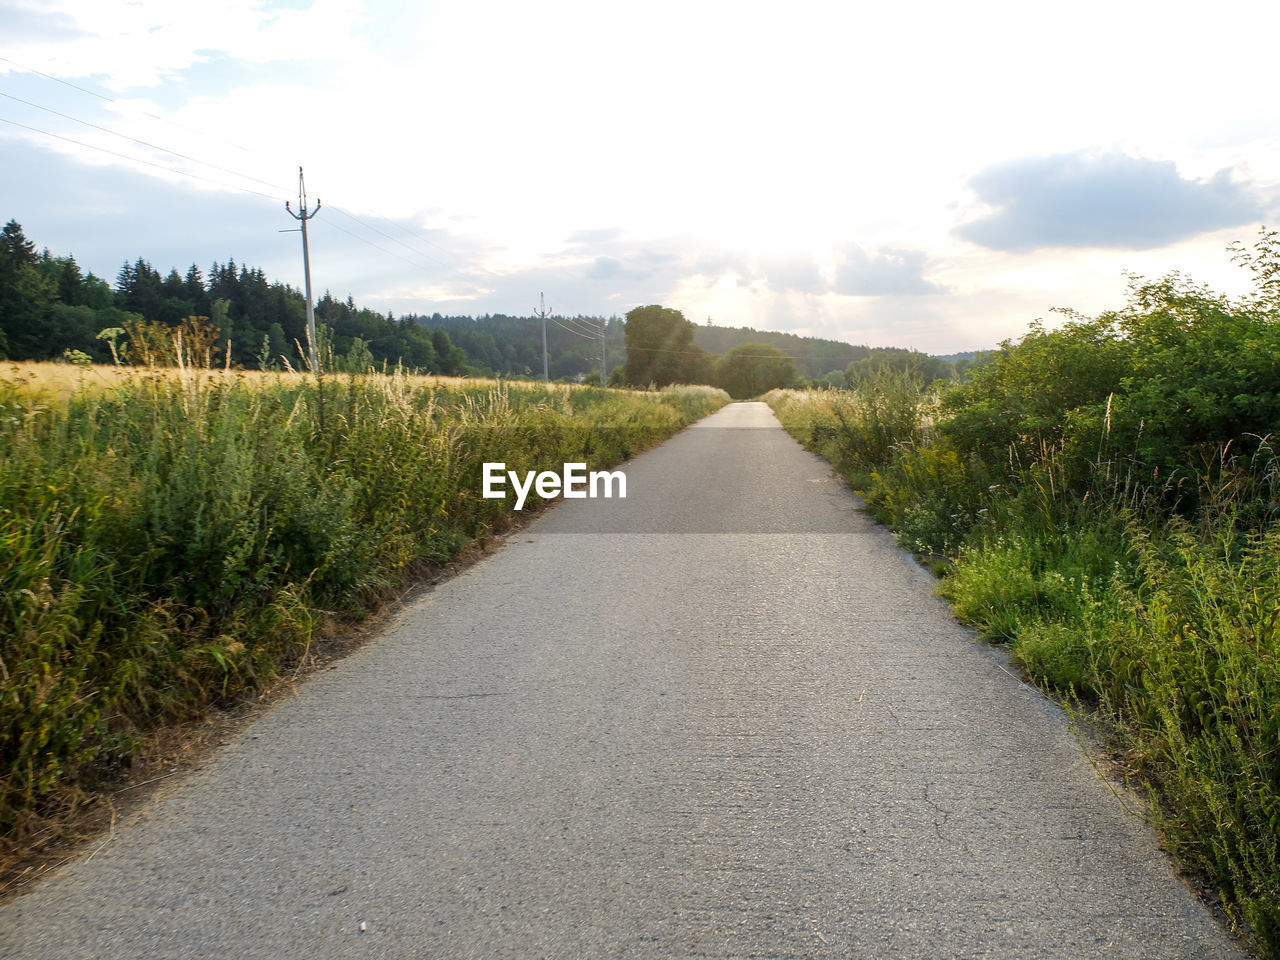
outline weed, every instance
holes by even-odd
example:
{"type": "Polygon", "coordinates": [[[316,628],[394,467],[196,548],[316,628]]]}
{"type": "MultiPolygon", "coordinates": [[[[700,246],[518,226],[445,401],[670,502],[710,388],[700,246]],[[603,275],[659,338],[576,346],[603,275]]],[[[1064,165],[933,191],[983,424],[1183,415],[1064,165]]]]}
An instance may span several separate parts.
{"type": "Polygon", "coordinates": [[[728,401],[720,390],[683,388],[654,393],[412,377],[402,372],[316,377],[209,369],[218,349],[208,330],[192,322],[166,343],[151,330],[131,330],[131,355],[175,366],[91,368],[90,377],[74,385],[45,365],[16,365],[0,383],[0,765],[0,831],[7,833],[92,762],[120,762],[157,726],[194,717],[207,705],[264,686],[304,653],[324,610],[359,615],[399,578],[426,563],[443,562],[500,521],[507,504],[479,497],[480,463],[499,459],[524,469],[578,460],[609,467],[728,401]]]}

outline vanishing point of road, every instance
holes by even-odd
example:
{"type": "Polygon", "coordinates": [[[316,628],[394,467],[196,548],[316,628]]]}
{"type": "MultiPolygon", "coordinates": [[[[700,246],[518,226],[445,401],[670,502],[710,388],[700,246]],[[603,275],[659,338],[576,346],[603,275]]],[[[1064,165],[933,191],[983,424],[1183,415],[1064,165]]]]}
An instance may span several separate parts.
{"type": "Polygon", "coordinates": [[[406,606],[382,634],[251,724],[206,767],[159,790],[99,851],[0,909],[0,955],[10,960],[109,960],[113,958],[676,958],[695,957],[1021,958],[1240,958],[1237,948],[1179,878],[1142,819],[1096,773],[1061,713],[950,617],[927,575],[863,514],[826,464],[799,448],[762,403],[729,406],[627,465],[627,499],[565,501],[512,537],[500,550],[406,606]]]}

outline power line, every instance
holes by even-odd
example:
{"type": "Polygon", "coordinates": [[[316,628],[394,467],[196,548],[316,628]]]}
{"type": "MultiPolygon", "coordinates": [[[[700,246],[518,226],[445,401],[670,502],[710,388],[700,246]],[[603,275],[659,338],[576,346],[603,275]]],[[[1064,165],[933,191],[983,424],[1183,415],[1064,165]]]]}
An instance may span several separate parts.
{"type": "Polygon", "coordinates": [[[1,116],[0,121],[23,129],[117,157],[128,161],[153,167],[174,174],[205,182],[227,189],[235,190],[274,201],[279,198],[249,188],[220,182],[191,172],[185,171],[148,160],[124,154],[93,144],[24,124],[1,116]]]}
{"type": "Polygon", "coordinates": [[[579,329],[585,328],[588,333],[584,334],[593,338],[601,336],[606,326],[602,323],[598,324],[581,317],[566,318],[564,320],[579,329]]]}
{"type": "Polygon", "coordinates": [[[391,241],[399,244],[417,255],[422,256],[446,268],[451,268],[450,265],[436,259],[421,251],[417,250],[365,221],[342,209],[331,205],[332,209],[391,241]]]}
{"type": "Polygon", "coordinates": [[[280,185],[181,153],[82,119],[16,96],[0,91],[0,95],[9,99],[112,135],[133,143],[226,173],[275,189],[284,189],[280,185]]]}
{"type": "MultiPolygon", "coordinates": [[[[101,131],[128,141],[253,182],[282,191],[286,189],[280,185],[151,143],[29,100],[0,91],[0,96],[101,131]]],[[[67,86],[109,103],[118,103],[116,99],[51,75],[1,56],[1,60],[28,72],[67,86]]],[[[451,266],[430,256],[427,252],[413,248],[347,211],[331,206],[331,208],[385,238],[404,247],[414,254],[425,257],[442,266],[451,266]]],[[[447,249],[428,238],[419,236],[388,218],[377,215],[378,219],[394,227],[411,238],[420,240],[448,253],[447,249]]],[[[175,122],[161,116],[143,111],[144,115],[204,137],[212,137],[207,133],[175,122]]],[[[249,148],[223,140],[233,146],[248,152],[249,148]]],[[[359,236],[346,231],[350,236],[359,236]]],[[[44,133],[35,128],[27,128],[44,133]]],[[[125,156],[124,159],[137,159],[125,156]]]]}
{"type": "MultiPolygon", "coordinates": [[[[0,121],[45,136],[90,149],[131,162],[148,166],[170,173],[186,177],[228,189],[235,190],[274,201],[278,198],[253,189],[212,179],[195,173],[157,162],[125,154],[97,145],[18,122],[1,116],[0,121]]],[[[372,247],[389,256],[395,257],[415,268],[429,271],[431,268],[422,263],[413,261],[395,252],[387,249],[361,236],[330,221],[330,226],[372,247]]],[[[96,125],[64,114],[58,114],[134,142],[186,159],[194,159],[127,136],[96,125]]],[[[229,173],[272,186],[272,184],[210,164],[204,164],[229,173]]],[[[339,212],[366,226],[370,226],[357,218],[339,209],[339,212]]],[[[9,98],[27,103],[19,98],[11,97],[9,98]]],[[[435,262],[443,266],[449,266],[437,260],[435,262]]],[[[50,113],[58,113],[50,109],[50,113]]],[[[9,95],[0,93],[3,97],[9,95]]],[[[194,161],[200,164],[204,161],[194,161]]]]}
{"type": "MultiPolygon", "coordinates": [[[[0,121],[25,130],[93,150],[131,162],[148,166],[173,174],[274,201],[276,197],[239,185],[229,184],[170,166],[117,152],[103,147],[21,123],[1,116],[0,121]]],[[[0,96],[28,105],[159,151],[272,187],[277,185],[181,154],[11,95],[0,92],[0,96]]],[[[545,346],[545,325],[547,318],[568,332],[587,339],[604,339],[607,323],[601,322],[597,327],[580,317],[557,318],[549,315],[543,303],[537,316],[543,320],[544,355],[544,378],[547,374],[545,346]],[[585,326],[591,333],[585,333],[571,325],[585,326]]],[[[425,264],[411,260],[329,220],[329,226],[417,269],[430,270],[425,264]]],[[[441,266],[449,268],[447,264],[412,248],[352,214],[331,204],[331,208],[380,235],[441,266]]],[[[797,361],[813,361],[821,358],[781,354],[777,355],[737,354],[742,357],[753,359],[789,359],[797,361]]],[[[686,353],[686,350],[630,346],[628,352],[686,353]]],[[[394,221],[378,218],[394,225],[394,221]]],[[[14,62],[0,56],[6,62],[14,62]]]]}
{"type": "MultiPolygon", "coordinates": [[[[121,102],[116,99],[43,72],[5,57],[0,57],[0,61],[4,61],[19,69],[58,83],[102,100],[108,103],[116,103],[121,102]]],[[[202,136],[210,136],[207,133],[147,111],[139,111],[145,116],[150,118],[202,136]]],[[[224,143],[237,149],[247,152],[251,152],[248,147],[217,137],[224,143]]]]}
{"type": "MultiPolygon", "coordinates": [[[[181,153],[11,94],[0,92],[1,96],[154,150],[284,192],[286,188],[250,175],[181,153]]],[[[226,184],[167,166],[144,160],[12,121],[6,121],[29,130],[125,159],[221,186],[225,186],[262,196],[267,195],[226,184]]],[[[448,269],[457,269],[424,251],[411,246],[348,211],[331,205],[333,209],[369,230],[403,247],[411,253],[448,269]]],[[[72,88],[108,103],[118,103],[116,99],[1,56],[0,60],[31,73],[72,88]]],[[[457,256],[431,239],[402,226],[395,221],[374,212],[374,216],[412,239],[428,244],[447,254],[457,256]]],[[[337,229],[387,254],[421,269],[431,270],[419,262],[406,259],[351,231],[337,229]]],[[[142,111],[145,116],[211,139],[222,139],[155,114],[142,111]]],[[[485,267],[475,266],[469,269],[491,276],[497,276],[485,267]]],[[[248,152],[249,148],[223,140],[230,145],[248,152]]]]}
{"type": "MultiPolygon", "coordinates": [[[[274,189],[284,191],[281,185],[144,140],[24,98],[0,91],[0,96],[176,158],[274,189]]],[[[185,170],[119,152],[5,118],[0,119],[26,130],[132,162],[218,186],[270,199],[276,198],[252,189],[222,182],[185,170]]],[[[447,269],[458,269],[422,250],[412,246],[352,213],[331,204],[331,209],[381,237],[402,247],[410,253],[447,269]]],[[[108,103],[118,103],[116,99],[51,75],[1,56],[2,61],[41,77],[67,86],[108,103]]],[[[337,224],[330,223],[334,228],[388,255],[419,269],[431,270],[419,261],[409,259],[337,224]]],[[[431,239],[375,212],[373,216],[417,242],[426,243],[446,253],[457,256],[431,239]]],[[[144,111],[144,115],[206,137],[210,135],[144,111]]],[[[483,266],[474,265],[468,269],[493,277],[498,275],[483,266]]],[[[248,149],[232,143],[240,149],[248,149]]]]}
{"type": "Polygon", "coordinates": [[[80,91],[108,102],[117,102],[112,98],[94,91],[19,63],[6,57],[0,57],[1,60],[21,69],[80,91]]]}
{"type": "MultiPolygon", "coordinates": [[[[828,357],[820,355],[796,355],[780,353],[778,354],[736,354],[735,356],[754,359],[789,359],[799,362],[816,362],[831,359],[839,359],[839,357],[828,357]]],[[[698,346],[692,343],[684,349],[631,346],[627,347],[628,352],[684,353],[691,347],[698,346]]],[[[851,349],[880,349],[876,348],[857,347],[857,345],[847,344],[851,349]]],[[[708,353],[704,348],[698,347],[708,353]]]]}
{"type": "MultiPolygon", "coordinates": [[[[149,160],[128,155],[93,144],[24,124],[1,116],[0,121],[26,130],[110,155],[131,162],[145,165],[167,172],[274,201],[279,198],[245,187],[225,183],[187,171],[149,160]]],[[[370,246],[389,256],[395,257],[418,269],[431,270],[423,264],[410,260],[330,221],[329,226],[370,246]]]]}
{"type": "Polygon", "coordinates": [[[359,241],[366,244],[390,257],[394,257],[417,269],[429,271],[432,269],[424,264],[412,260],[392,250],[387,249],[381,245],[339,225],[331,220],[327,220],[326,225],[359,241]]]}
{"type": "Polygon", "coordinates": [[[400,225],[396,221],[378,214],[374,213],[375,218],[391,226],[412,238],[433,246],[447,254],[453,255],[449,249],[441,245],[436,243],[426,236],[418,234],[400,225]]]}
{"type": "Polygon", "coordinates": [[[591,340],[597,339],[598,335],[588,334],[572,328],[563,323],[557,317],[547,317],[550,321],[570,333],[591,340]]]}
{"type": "MultiPolygon", "coordinates": [[[[398,244],[416,256],[422,257],[448,270],[460,270],[458,266],[444,262],[424,251],[413,247],[379,229],[367,221],[345,210],[331,205],[333,209],[355,222],[394,243],[398,244]]],[[[425,270],[431,269],[423,264],[406,258],[348,230],[341,231],[405,262],[425,270]]],[[[395,227],[413,239],[421,239],[451,256],[458,256],[445,248],[424,237],[419,238],[411,231],[397,225],[395,221],[374,212],[373,217],[395,227]]],[[[499,274],[478,264],[473,264],[463,269],[473,273],[477,273],[493,278],[498,278],[499,274]]],[[[330,221],[330,225],[337,226],[330,221]]]]}
{"type": "Polygon", "coordinates": [[[561,325],[580,335],[594,337],[599,335],[599,328],[584,321],[579,318],[561,317],[557,318],[561,323],[561,325]]]}
{"type": "Polygon", "coordinates": [[[598,339],[600,347],[600,371],[601,385],[607,384],[608,371],[607,366],[607,336],[608,328],[607,321],[600,317],[598,321],[580,317],[571,318],[571,322],[576,324],[580,327],[586,327],[589,333],[579,335],[592,340],[598,339]]]}
{"type": "MultiPolygon", "coordinates": [[[[798,361],[810,362],[822,359],[821,357],[811,356],[807,357],[783,354],[766,355],[762,354],[743,354],[739,353],[734,356],[753,359],[787,359],[798,361]]],[[[627,352],[653,352],[682,354],[687,352],[689,348],[697,345],[692,344],[683,349],[631,346],[627,346],[627,352]]],[[[709,353],[711,351],[703,351],[709,353]]]]}

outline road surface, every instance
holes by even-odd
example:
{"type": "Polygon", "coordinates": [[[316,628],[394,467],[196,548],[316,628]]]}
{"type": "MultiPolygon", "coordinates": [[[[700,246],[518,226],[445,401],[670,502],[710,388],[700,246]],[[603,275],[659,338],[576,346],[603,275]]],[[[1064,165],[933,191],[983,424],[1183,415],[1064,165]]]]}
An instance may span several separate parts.
{"type": "Polygon", "coordinates": [[[1232,958],[1241,954],[1178,878],[1149,831],[1095,774],[1059,710],[1009,672],[1003,658],[951,619],[928,577],[861,513],[826,464],[796,446],[762,403],[732,405],[627,465],[628,499],[563,502],[500,550],[404,609],[387,631],[254,723],[204,769],[163,790],[95,856],[0,909],[0,956],[7,958],[312,958],[1051,957],[1232,958]]]}

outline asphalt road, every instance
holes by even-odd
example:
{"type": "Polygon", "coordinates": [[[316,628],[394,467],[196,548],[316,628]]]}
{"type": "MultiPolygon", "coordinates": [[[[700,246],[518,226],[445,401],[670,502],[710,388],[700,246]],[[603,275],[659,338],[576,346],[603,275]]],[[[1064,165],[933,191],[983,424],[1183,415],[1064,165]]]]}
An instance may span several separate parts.
{"type": "Polygon", "coordinates": [[[725,409],[628,465],[628,499],[563,502],[489,558],[410,605],[381,637],[305,684],[203,769],[160,793],[95,856],[0,909],[2,958],[307,958],[1052,957],[1231,958],[1241,954],[1173,871],[1149,830],[1096,775],[1058,709],[1016,678],[1003,659],[951,619],[923,572],[865,517],[825,464],[793,443],[762,403],[725,409]]]}

